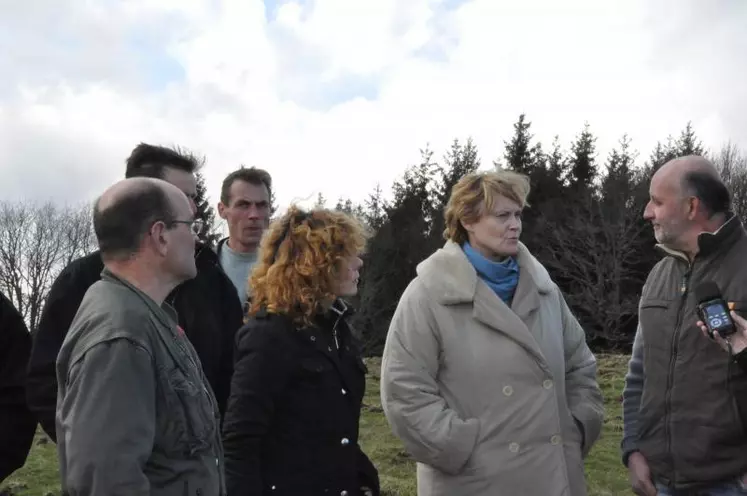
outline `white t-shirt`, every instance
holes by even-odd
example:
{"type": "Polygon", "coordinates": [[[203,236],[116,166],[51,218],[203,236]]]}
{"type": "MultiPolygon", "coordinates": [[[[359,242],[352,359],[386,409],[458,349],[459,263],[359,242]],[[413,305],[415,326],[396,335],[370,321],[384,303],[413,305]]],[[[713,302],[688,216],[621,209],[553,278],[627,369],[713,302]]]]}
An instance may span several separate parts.
{"type": "Polygon", "coordinates": [[[221,246],[219,252],[219,259],[221,266],[228,276],[236,288],[238,296],[243,306],[247,300],[248,294],[248,279],[252,268],[257,260],[257,252],[243,253],[237,252],[231,249],[226,241],[221,246]]]}

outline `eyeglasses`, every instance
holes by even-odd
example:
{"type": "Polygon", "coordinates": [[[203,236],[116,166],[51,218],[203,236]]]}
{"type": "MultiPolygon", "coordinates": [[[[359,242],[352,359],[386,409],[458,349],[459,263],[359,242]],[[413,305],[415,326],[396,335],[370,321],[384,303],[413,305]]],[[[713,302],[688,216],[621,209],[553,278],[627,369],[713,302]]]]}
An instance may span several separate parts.
{"type": "Polygon", "coordinates": [[[203,219],[194,219],[189,221],[181,220],[173,220],[168,224],[184,224],[188,225],[191,231],[195,236],[199,236],[202,232],[205,225],[203,219]]]}

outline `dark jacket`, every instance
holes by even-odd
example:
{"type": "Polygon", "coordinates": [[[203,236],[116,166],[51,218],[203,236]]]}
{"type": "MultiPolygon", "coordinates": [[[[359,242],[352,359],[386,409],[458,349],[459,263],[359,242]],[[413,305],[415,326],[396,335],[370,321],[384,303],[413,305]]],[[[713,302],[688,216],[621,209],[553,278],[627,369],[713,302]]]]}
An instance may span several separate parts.
{"type": "Polygon", "coordinates": [[[26,366],[31,349],[31,337],[21,315],[5,295],[0,292],[0,483],[16,470],[24,465],[32,443],[36,427],[36,421],[27,407],[24,392],[26,366]]]}
{"type": "Polygon", "coordinates": [[[285,316],[263,312],[252,318],[238,333],[235,370],[223,431],[226,477],[229,496],[294,495],[316,496],[343,495],[360,496],[362,487],[371,488],[374,494],[379,494],[378,472],[358,444],[359,420],[365,388],[366,369],[343,314],[331,311],[318,319],[318,326],[299,329],[285,316]],[[336,330],[339,351],[333,334],[336,330]]]}
{"type": "Polygon", "coordinates": [[[106,495],[191,496],[225,496],[225,483],[222,467],[223,459],[217,403],[200,366],[195,350],[177,324],[175,312],[168,304],[160,305],[128,282],[105,270],[101,278],[87,291],[60,350],[57,361],[58,393],[57,431],[59,436],[58,449],[62,490],[71,495],[82,496],[106,495]]]}
{"type": "MultiPolygon", "coordinates": [[[[220,267],[215,253],[206,245],[199,245],[196,250],[197,277],[178,286],[166,299],[177,311],[179,322],[198,353],[203,369],[216,396],[221,414],[224,412],[230,385],[234,339],[235,334],[244,322],[241,307],[232,283],[220,267]]],[[[57,385],[55,374],[56,358],[69,327],[88,288],[100,279],[103,265],[100,255],[98,251],[78,259],[65,268],[53,283],[36,332],[28,369],[27,396],[29,406],[36,415],[46,433],[55,441],[55,416],[57,385]]]]}
{"type": "Polygon", "coordinates": [[[692,263],[682,253],[666,250],[666,256],[652,270],[642,291],[639,313],[639,328],[624,391],[625,433],[622,447],[625,461],[633,451],[640,451],[646,459],[655,479],[677,489],[695,488],[733,480],[747,472],[747,373],[715,343],[704,336],[696,325],[697,320],[695,288],[703,281],[713,281],[718,285],[725,300],[733,302],[738,313],[747,316],[747,235],[738,218],[733,217],[714,234],[703,233],[699,238],[699,252],[692,263]]]}

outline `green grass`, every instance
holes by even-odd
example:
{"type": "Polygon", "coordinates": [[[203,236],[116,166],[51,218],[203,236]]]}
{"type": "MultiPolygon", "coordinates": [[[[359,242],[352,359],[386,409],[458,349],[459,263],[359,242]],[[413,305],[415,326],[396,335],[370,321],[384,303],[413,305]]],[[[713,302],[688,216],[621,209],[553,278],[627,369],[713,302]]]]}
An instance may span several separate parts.
{"type": "MultiPolygon", "coordinates": [[[[625,469],[620,460],[619,442],[622,436],[622,406],[620,401],[628,359],[627,355],[598,355],[599,367],[598,376],[605,400],[606,412],[603,433],[586,460],[586,473],[590,496],[607,496],[632,494],[625,469]]],[[[380,408],[379,387],[379,378],[380,360],[373,359],[369,361],[369,379],[364,411],[361,422],[361,445],[377,466],[381,478],[383,493],[389,496],[415,496],[414,463],[402,448],[401,444],[392,434],[380,408]]]]}
{"type": "Polygon", "coordinates": [[[43,431],[39,427],[31,451],[24,467],[17,471],[2,484],[3,489],[9,488],[13,491],[9,494],[16,495],[43,496],[52,495],[56,496],[60,494],[60,489],[56,445],[52,443],[43,431]]]}
{"type": "MultiPolygon", "coordinates": [[[[619,444],[622,434],[622,416],[620,399],[628,357],[623,355],[599,355],[599,381],[605,398],[606,412],[603,434],[586,460],[586,474],[591,496],[632,495],[626,472],[620,461],[619,444]]],[[[369,379],[365,405],[361,420],[361,445],[377,466],[381,479],[383,494],[387,496],[416,496],[414,463],[403,449],[400,442],[393,436],[381,410],[379,394],[380,360],[372,358],[369,363],[369,379]]],[[[59,495],[56,446],[50,442],[45,443],[46,437],[40,430],[25,467],[18,471],[4,483],[3,488],[11,488],[14,494],[26,496],[59,495]]]]}

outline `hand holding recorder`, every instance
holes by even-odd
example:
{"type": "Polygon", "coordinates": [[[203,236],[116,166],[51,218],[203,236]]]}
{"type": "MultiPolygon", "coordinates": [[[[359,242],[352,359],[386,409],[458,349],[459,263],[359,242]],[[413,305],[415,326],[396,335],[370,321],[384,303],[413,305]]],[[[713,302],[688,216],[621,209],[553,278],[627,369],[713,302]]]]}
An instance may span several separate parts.
{"type": "Polygon", "coordinates": [[[697,323],[704,335],[719,344],[721,348],[733,355],[737,355],[747,348],[747,321],[734,312],[723,298],[717,285],[712,282],[706,282],[696,287],[697,306],[700,319],[697,323]]]}

